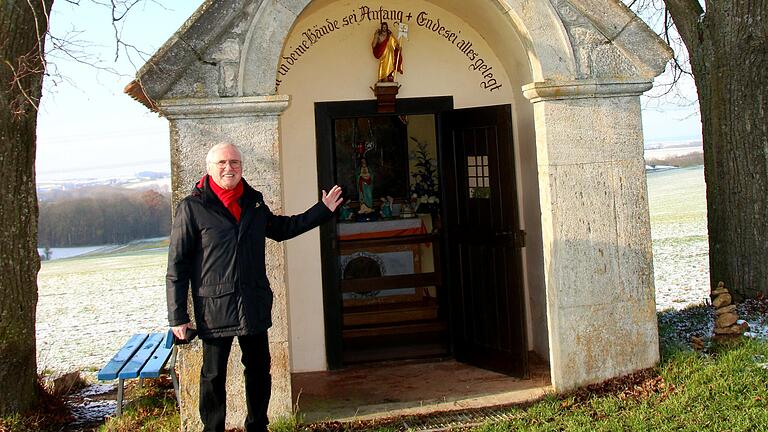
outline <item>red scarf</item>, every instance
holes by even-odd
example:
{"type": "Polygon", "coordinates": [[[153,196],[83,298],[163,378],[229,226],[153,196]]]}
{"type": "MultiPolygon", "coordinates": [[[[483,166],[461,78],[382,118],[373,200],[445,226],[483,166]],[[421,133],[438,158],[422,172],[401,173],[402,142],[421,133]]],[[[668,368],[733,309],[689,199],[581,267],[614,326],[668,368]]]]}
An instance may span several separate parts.
{"type": "MultiPolygon", "coordinates": [[[[239,223],[241,214],[241,208],[238,202],[238,200],[242,195],[244,189],[242,179],[234,189],[224,189],[217,185],[213,179],[211,179],[209,175],[209,184],[211,189],[214,193],[235,218],[239,223]]],[[[201,180],[200,184],[204,184],[205,176],[201,180]]]]}

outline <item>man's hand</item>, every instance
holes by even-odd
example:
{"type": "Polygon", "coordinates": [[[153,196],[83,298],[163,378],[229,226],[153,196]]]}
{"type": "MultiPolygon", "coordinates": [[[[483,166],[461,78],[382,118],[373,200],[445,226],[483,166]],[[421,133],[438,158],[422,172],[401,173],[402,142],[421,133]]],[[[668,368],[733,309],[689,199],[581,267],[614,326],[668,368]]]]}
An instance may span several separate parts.
{"type": "Polygon", "coordinates": [[[186,330],[189,326],[190,328],[191,323],[187,323],[177,326],[171,327],[171,330],[175,337],[180,340],[185,340],[186,336],[185,337],[186,330]]]}
{"type": "Polygon", "coordinates": [[[324,190],[322,192],[322,201],[332,212],[343,202],[343,198],[341,197],[342,189],[338,185],[334,185],[328,193],[324,190]]]}

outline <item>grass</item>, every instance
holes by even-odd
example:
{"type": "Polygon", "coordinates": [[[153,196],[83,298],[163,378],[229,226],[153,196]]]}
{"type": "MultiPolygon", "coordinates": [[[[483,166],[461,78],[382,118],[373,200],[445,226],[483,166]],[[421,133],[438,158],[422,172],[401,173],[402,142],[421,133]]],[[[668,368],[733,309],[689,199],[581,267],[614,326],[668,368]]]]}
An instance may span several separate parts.
{"type": "Polygon", "coordinates": [[[486,424],[475,430],[482,431],[522,430],[539,431],[637,431],[660,430],[721,431],[759,431],[768,428],[768,398],[765,393],[768,371],[757,366],[754,360],[756,355],[768,355],[768,344],[753,340],[743,340],[731,346],[721,346],[708,355],[690,351],[678,351],[656,370],[665,384],[663,391],[640,398],[623,398],[612,394],[599,396],[580,402],[571,397],[567,398],[549,397],[527,409],[512,409],[513,420],[486,424]]]}
{"type": "Polygon", "coordinates": [[[291,432],[299,430],[301,426],[301,414],[295,413],[292,415],[270,420],[269,428],[271,432],[291,432]]]}
{"type": "Polygon", "coordinates": [[[122,416],[109,418],[102,426],[98,428],[98,432],[178,432],[180,420],[171,382],[166,376],[160,379],[146,380],[143,387],[133,386],[128,389],[126,395],[130,402],[124,407],[122,416]]]}
{"type": "MultiPolygon", "coordinates": [[[[704,174],[702,166],[648,173],[647,178],[651,223],[654,228],[664,228],[667,224],[675,226],[682,225],[692,230],[698,234],[706,235],[706,206],[704,174]]],[[[654,232],[654,239],[657,237],[654,232]]]]}
{"type": "Polygon", "coordinates": [[[83,255],[88,257],[109,256],[120,256],[142,254],[154,254],[158,253],[162,255],[167,255],[169,241],[168,237],[163,239],[148,241],[134,241],[111,250],[103,252],[96,251],[83,255]]]}
{"type": "MultiPolygon", "coordinates": [[[[586,396],[581,392],[563,396],[551,395],[527,408],[512,408],[507,412],[508,420],[487,423],[472,430],[485,432],[518,430],[533,431],[641,431],[655,430],[724,431],[768,431],[768,370],[760,366],[768,356],[768,340],[744,338],[719,342],[709,341],[709,348],[703,353],[690,348],[690,336],[695,335],[705,337],[711,334],[712,318],[711,307],[697,306],[679,311],[666,311],[658,313],[662,360],[659,366],[649,371],[639,380],[629,380],[625,390],[601,394],[600,389],[608,384],[593,386],[586,396]]],[[[744,317],[753,320],[761,317],[744,317]]]]}

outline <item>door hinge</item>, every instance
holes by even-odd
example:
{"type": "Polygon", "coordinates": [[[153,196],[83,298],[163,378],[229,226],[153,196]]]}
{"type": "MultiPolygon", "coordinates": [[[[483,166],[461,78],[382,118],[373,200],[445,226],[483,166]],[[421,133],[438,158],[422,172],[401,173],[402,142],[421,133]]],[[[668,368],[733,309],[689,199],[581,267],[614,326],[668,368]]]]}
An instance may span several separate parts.
{"type": "Polygon", "coordinates": [[[515,246],[518,247],[522,248],[526,246],[526,232],[523,230],[519,230],[515,232],[515,246]]]}

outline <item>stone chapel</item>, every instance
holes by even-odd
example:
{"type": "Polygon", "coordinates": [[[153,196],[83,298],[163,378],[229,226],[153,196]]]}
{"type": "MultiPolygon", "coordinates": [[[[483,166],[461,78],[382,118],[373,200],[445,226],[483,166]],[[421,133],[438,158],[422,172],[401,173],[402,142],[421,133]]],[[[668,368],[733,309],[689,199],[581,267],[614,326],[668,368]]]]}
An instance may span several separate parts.
{"type": "MultiPolygon", "coordinates": [[[[334,184],[343,186],[347,202],[334,220],[293,240],[267,243],[267,266],[274,299],[270,334],[273,386],[270,414],[273,419],[290,414],[297,395],[295,381],[298,375],[409,361],[451,361],[526,379],[533,361],[546,364],[549,390],[563,391],[653,366],[659,359],[640,100],[672,56],[669,46],[618,0],[207,0],[140,70],[126,92],[170,121],[173,206],[204,173],[204,158],[209,146],[228,140],[243,149],[243,177],[263,194],[273,213],[301,213],[334,184]],[[384,23],[398,43],[394,61],[403,67],[378,83],[375,38],[384,23]]],[[[201,347],[193,343],[179,352],[183,430],[198,430],[197,399],[201,347]]],[[[240,426],[245,412],[239,355],[234,347],[229,372],[228,425],[240,426]]]]}

